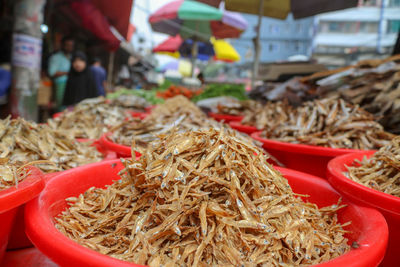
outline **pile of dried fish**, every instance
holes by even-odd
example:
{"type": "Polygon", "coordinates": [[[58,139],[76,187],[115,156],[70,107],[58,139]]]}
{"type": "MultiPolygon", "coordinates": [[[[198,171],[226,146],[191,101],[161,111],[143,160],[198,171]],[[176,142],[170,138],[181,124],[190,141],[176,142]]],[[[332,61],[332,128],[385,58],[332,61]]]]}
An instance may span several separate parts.
{"type": "Polygon", "coordinates": [[[0,158],[0,190],[3,190],[9,188],[13,186],[16,186],[21,182],[29,175],[29,171],[24,167],[27,165],[21,166],[17,166],[16,164],[10,163],[8,158],[0,158]]]}
{"type": "Polygon", "coordinates": [[[396,55],[382,60],[363,60],[354,65],[327,71],[319,72],[307,77],[299,78],[294,78],[283,84],[277,85],[274,89],[266,91],[264,94],[269,101],[276,101],[288,99],[291,104],[300,104],[301,102],[319,98],[325,98],[336,97],[357,105],[374,115],[385,130],[393,133],[400,134],[400,101],[400,55],[396,55]]]}
{"type": "Polygon", "coordinates": [[[64,111],[60,117],[48,120],[48,123],[51,128],[55,130],[64,130],[70,137],[90,139],[99,139],[104,133],[108,132],[111,127],[120,124],[125,118],[130,116],[124,108],[113,105],[110,101],[102,97],[88,99],[83,101],[76,105],[72,111],[64,111]]]}
{"type": "Polygon", "coordinates": [[[125,169],[120,172],[122,179],[104,189],[92,188],[79,196],[68,199],[70,207],[56,218],[56,227],[65,235],[86,247],[118,259],[151,266],[283,266],[317,264],[339,256],[350,250],[342,228],[351,222],[339,225],[336,211],[344,206],[336,205],[319,208],[314,204],[303,202],[292,190],[285,178],[269,164],[260,149],[237,138],[234,131],[210,129],[206,131],[195,131],[168,135],[152,144],[140,159],[124,160],[125,169]]]}
{"type": "Polygon", "coordinates": [[[365,158],[360,162],[358,160],[359,166],[354,166],[348,167],[348,173],[343,173],[349,178],[356,182],[379,191],[399,197],[400,197],[400,137],[395,137],[391,143],[383,147],[373,155],[370,159],[365,158]]]}
{"type": "Polygon", "coordinates": [[[48,172],[59,171],[102,160],[102,155],[93,147],[88,143],[79,143],[74,139],[65,134],[64,130],[53,130],[47,125],[26,121],[21,118],[13,120],[8,118],[4,120],[0,120],[0,147],[1,151],[0,158],[9,158],[10,162],[18,165],[22,165],[31,161],[46,160],[52,163],[40,164],[39,166],[43,171],[48,172]]]}
{"type": "Polygon", "coordinates": [[[116,98],[111,100],[111,104],[115,106],[118,106],[132,109],[138,112],[144,112],[146,108],[150,106],[150,104],[143,98],[135,95],[131,95],[123,94],[116,98]]]}
{"type": "Polygon", "coordinates": [[[203,128],[215,127],[219,127],[218,123],[210,119],[195,105],[183,96],[177,96],[167,100],[152,110],[151,114],[142,121],[135,119],[129,121],[125,121],[109,130],[114,134],[108,136],[110,140],[116,143],[131,146],[134,139],[139,150],[146,147],[148,143],[156,139],[158,135],[169,133],[175,126],[179,132],[190,131],[203,128]]]}
{"type": "Polygon", "coordinates": [[[223,114],[234,115],[238,116],[250,114],[253,114],[262,107],[262,104],[253,100],[246,100],[242,101],[238,101],[237,105],[229,105],[221,104],[217,106],[218,112],[218,113],[223,114]]]}
{"type": "Polygon", "coordinates": [[[289,110],[275,110],[274,115],[279,117],[280,121],[268,123],[261,136],[285,142],[305,144],[335,148],[343,148],[367,150],[377,149],[389,143],[396,136],[385,131],[380,124],[374,121],[373,115],[367,112],[356,105],[349,104],[342,100],[330,99],[316,100],[310,102],[306,102],[301,106],[297,108],[289,110]]]}
{"type": "Polygon", "coordinates": [[[273,130],[281,124],[289,120],[289,116],[294,113],[294,108],[289,105],[287,101],[282,101],[280,102],[269,102],[263,105],[255,105],[253,112],[246,112],[243,119],[241,123],[245,125],[249,125],[257,127],[257,129],[266,129],[273,130]]]}

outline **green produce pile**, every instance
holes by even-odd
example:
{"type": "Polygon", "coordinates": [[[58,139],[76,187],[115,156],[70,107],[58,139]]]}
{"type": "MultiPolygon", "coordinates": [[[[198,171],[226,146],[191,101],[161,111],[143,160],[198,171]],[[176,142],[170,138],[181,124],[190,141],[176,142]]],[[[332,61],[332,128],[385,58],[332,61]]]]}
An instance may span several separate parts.
{"type": "Polygon", "coordinates": [[[222,96],[231,96],[236,98],[239,100],[247,100],[248,98],[246,94],[245,88],[243,84],[211,84],[207,86],[207,88],[200,95],[196,96],[192,99],[195,102],[205,99],[222,96]]]}
{"type": "Polygon", "coordinates": [[[117,98],[122,95],[135,95],[143,98],[147,101],[153,105],[161,103],[165,102],[164,101],[164,100],[156,96],[157,90],[146,90],[138,89],[140,90],[134,89],[121,89],[117,91],[112,93],[107,94],[107,98],[109,99],[113,99],[117,98]]]}

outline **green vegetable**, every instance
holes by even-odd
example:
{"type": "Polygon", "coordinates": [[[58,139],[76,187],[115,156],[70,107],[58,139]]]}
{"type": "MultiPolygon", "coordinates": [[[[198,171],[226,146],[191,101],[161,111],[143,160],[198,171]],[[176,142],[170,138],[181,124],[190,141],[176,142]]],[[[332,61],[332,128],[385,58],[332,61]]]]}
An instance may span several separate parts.
{"type": "Polygon", "coordinates": [[[204,99],[221,96],[231,96],[239,100],[247,100],[248,98],[246,94],[245,88],[243,84],[210,84],[200,95],[196,96],[192,99],[195,102],[197,102],[204,99]]]}

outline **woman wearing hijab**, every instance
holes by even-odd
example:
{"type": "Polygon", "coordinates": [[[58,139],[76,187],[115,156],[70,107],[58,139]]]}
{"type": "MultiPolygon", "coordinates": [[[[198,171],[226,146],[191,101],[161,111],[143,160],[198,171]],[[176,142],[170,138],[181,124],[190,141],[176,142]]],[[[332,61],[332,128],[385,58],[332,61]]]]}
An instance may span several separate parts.
{"type": "Polygon", "coordinates": [[[83,100],[87,98],[92,98],[98,96],[96,85],[94,79],[90,70],[88,67],[86,55],[82,51],[77,51],[72,58],[71,64],[71,68],[69,73],[64,96],[63,101],[63,105],[66,106],[74,105],[83,100]]]}

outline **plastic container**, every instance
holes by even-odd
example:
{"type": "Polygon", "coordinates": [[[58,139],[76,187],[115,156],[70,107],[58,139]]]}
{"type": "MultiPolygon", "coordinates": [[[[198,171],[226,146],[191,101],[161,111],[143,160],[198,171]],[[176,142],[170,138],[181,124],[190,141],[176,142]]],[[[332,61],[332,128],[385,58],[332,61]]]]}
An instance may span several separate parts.
{"type": "Polygon", "coordinates": [[[4,258],[3,262],[1,262],[1,266],[4,267],[57,267],[58,265],[53,262],[37,249],[35,248],[28,248],[24,249],[6,252],[4,258]]]}
{"type": "Polygon", "coordinates": [[[241,122],[243,118],[243,116],[239,116],[231,115],[222,114],[210,112],[209,111],[208,116],[214,119],[219,122],[222,121],[226,122],[227,123],[234,121],[239,122],[241,122]]]}
{"type": "MultiPolygon", "coordinates": [[[[7,246],[11,230],[12,230],[16,215],[19,208],[24,204],[36,197],[43,189],[45,185],[42,172],[38,168],[30,166],[29,169],[31,174],[27,177],[20,183],[16,186],[0,191],[0,221],[1,225],[0,230],[0,263],[2,259],[7,246]]],[[[15,223],[23,226],[23,222],[19,221],[15,223]]],[[[19,245],[17,239],[15,242],[18,247],[19,245]]]]}
{"type": "Polygon", "coordinates": [[[230,127],[238,131],[245,133],[249,135],[255,132],[259,131],[256,127],[252,126],[244,125],[237,121],[233,121],[229,123],[230,127]]]}
{"type": "MultiPolygon", "coordinates": [[[[50,179],[40,197],[26,206],[26,216],[27,234],[38,249],[56,263],[62,266],[132,266],[131,263],[121,261],[99,253],[79,245],[65,236],[55,228],[53,218],[62,212],[67,206],[65,199],[72,196],[77,196],[93,186],[103,188],[118,179],[118,173],[122,168],[122,164],[118,161],[110,161],[85,166],[64,172],[50,179]]],[[[356,241],[361,246],[346,254],[319,266],[377,266],[383,257],[387,241],[388,232],[386,223],[382,215],[374,209],[363,207],[344,201],[347,206],[338,213],[340,222],[353,221],[346,229],[352,232],[348,235],[350,242],[356,241]]],[[[295,192],[312,195],[308,200],[322,206],[336,204],[340,196],[325,180],[306,174],[281,168],[279,169],[288,180],[295,192]]]]}
{"type": "Polygon", "coordinates": [[[384,259],[381,266],[400,266],[400,259],[399,261],[400,250],[400,198],[372,189],[351,180],[342,174],[347,171],[346,165],[351,167],[354,163],[355,159],[361,160],[365,156],[370,157],[375,153],[371,151],[356,153],[341,156],[334,159],[329,162],[327,175],[329,181],[335,189],[339,191],[343,196],[357,203],[378,209],[382,213],[386,220],[389,228],[389,239],[387,251],[384,259]]]}
{"type": "MultiPolygon", "coordinates": [[[[123,158],[131,157],[131,147],[115,143],[108,139],[108,136],[112,133],[106,133],[100,138],[98,143],[102,148],[102,150],[105,150],[111,152],[115,152],[117,157],[118,158],[122,157],[123,158]]],[[[135,152],[136,157],[140,157],[141,155],[142,154],[136,151],[135,152]]]]}
{"type": "Polygon", "coordinates": [[[328,162],[335,157],[356,152],[362,152],[361,150],[329,148],[325,147],[290,143],[263,138],[260,136],[261,132],[257,132],[250,135],[252,138],[263,143],[263,148],[286,167],[292,169],[312,174],[316,176],[326,178],[326,171],[328,162]]]}

